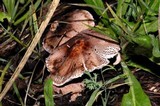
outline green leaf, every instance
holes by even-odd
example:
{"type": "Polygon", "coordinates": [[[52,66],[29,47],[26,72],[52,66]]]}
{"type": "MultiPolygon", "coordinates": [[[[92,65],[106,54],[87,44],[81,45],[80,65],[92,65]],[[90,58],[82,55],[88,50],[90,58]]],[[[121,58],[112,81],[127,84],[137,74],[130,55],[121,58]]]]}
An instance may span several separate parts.
{"type": "Polygon", "coordinates": [[[91,90],[93,90],[101,87],[102,85],[102,83],[97,81],[97,79],[98,75],[94,73],[92,77],[91,73],[89,71],[85,71],[85,73],[88,77],[89,75],[89,79],[85,78],[87,79],[84,79],[84,83],[86,87],[87,88],[91,90]]]}
{"type": "Polygon", "coordinates": [[[142,10],[144,11],[142,12],[149,13],[146,15],[156,15],[158,12],[159,4],[159,0],[150,0],[147,2],[143,0],[138,0],[139,5],[140,5],[142,10]]]}
{"type": "Polygon", "coordinates": [[[152,39],[152,44],[153,48],[152,52],[153,56],[159,58],[160,56],[160,46],[159,39],[157,37],[151,36],[150,36],[152,39]]]}
{"type": "Polygon", "coordinates": [[[158,14],[158,10],[160,3],[160,1],[158,0],[150,0],[149,6],[150,8],[147,13],[147,15],[157,15],[158,14]]]}
{"type": "Polygon", "coordinates": [[[15,5],[15,1],[17,0],[3,0],[3,2],[5,6],[6,10],[7,8],[8,15],[12,17],[12,14],[14,10],[15,5]]]}
{"type": "Polygon", "coordinates": [[[11,17],[9,15],[3,12],[0,12],[0,22],[2,22],[5,20],[3,19],[7,19],[10,23],[11,17]]]}
{"type": "Polygon", "coordinates": [[[150,22],[141,24],[140,28],[135,32],[143,35],[144,35],[150,32],[156,32],[158,29],[158,19],[157,19],[155,20],[154,20],[150,22]]]}
{"type": "Polygon", "coordinates": [[[45,82],[44,87],[44,94],[45,102],[45,106],[54,106],[53,95],[53,83],[51,79],[47,79],[45,82]]]}
{"type": "Polygon", "coordinates": [[[126,14],[127,10],[128,12],[128,6],[130,6],[126,3],[130,3],[131,0],[118,0],[118,3],[116,13],[118,17],[122,18],[123,15],[126,14]]]}
{"type": "Polygon", "coordinates": [[[140,84],[133,74],[131,72],[127,66],[124,62],[121,62],[122,67],[125,74],[126,74],[128,78],[129,79],[125,81],[129,82],[130,86],[129,92],[126,94],[125,93],[122,99],[122,103],[121,106],[151,106],[151,105],[150,101],[148,97],[144,92],[140,84]]]}
{"type": "Polygon", "coordinates": [[[128,35],[129,33],[129,32],[124,23],[121,19],[121,18],[118,17],[111,7],[107,2],[106,4],[110,12],[114,18],[113,24],[114,23],[121,27],[125,33],[126,32],[128,35]]]}
{"type": "Polygon", "coordinates": [[[84,0],[86,3],[97,7],[102,8],[102,10],[99,9],[95,9],[94,7],[94,11],[99,15],[105,17],[103,18],[107,18],[108,17],[106,13],[105,11],[104,13],[105,8],[103,3],[102,0],[84,0]]]}
{"type": "Polygon", "coordinates": [[[139,45],[140,46],[145,48],[150,49],[152,48],[151,39],[148,35],[140,35],[142,36],[133,37],[133,41],[139,45]]]}
{"type": "Polygon", "coordinates": [[[104,18],[102,19],[101,19],[104,24],[107,25],[108,25],[108,20],[107,22],[108,17],[105,7],[102,0],[84,0],[87,4],[95,6],[99,8],[100,8],[102,9],[93,8],[94,10],[97,14],[98,15],[102,17],[104,18]]]}

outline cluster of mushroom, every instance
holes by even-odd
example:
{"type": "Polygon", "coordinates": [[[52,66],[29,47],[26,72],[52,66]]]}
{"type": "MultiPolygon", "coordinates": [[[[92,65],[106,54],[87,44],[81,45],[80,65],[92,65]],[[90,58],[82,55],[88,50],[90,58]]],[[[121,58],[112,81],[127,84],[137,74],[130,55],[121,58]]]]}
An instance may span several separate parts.
{"type": "Polygon", "coordinates": [[[112,64],[117,65],[121,60],[119,50],[120,52],[120,48],[117,42],[108,37],[93,30],[89,29],[89,27],[87,26],[94,27],[95,25],[93,16],[87,11],[85,10],[76,10],[70,13],[69,13],[63,17],[62,17],[61,21],[63,21],[67,22],[67,24],[65,23],[61,24],[56,21],[51,25],[51,28],[58,28],[54,31],[50,31],[48,32],[46,37],[43,42],[43,46],[46,51],[50,53],[49,57],[46,60],[46,66],[49,72],[50,72],[50,76],[48,77],[52,78],[54,87],[54,91],[59,93],[66,94],[70,92],[74,93],[73,94],[71,100],[74,100],[79,93],[83,90],[84,86],[82,82],[75,83],[69,84],[70,81],[82,76],[85,70],[91,72],[95,70],[95,69],[99,69],[109,64],[110,63],[109,59],[115,57],[116,55],[116,61],[112,64]]]}

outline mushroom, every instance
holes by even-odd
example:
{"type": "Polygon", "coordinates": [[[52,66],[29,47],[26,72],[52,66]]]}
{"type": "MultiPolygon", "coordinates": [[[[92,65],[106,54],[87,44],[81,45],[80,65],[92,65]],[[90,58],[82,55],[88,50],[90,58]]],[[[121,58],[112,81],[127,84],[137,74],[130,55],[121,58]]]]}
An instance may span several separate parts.
{"type": "Polygon", "coordinates": [[[49,57],[46,60],[46,68],[47,66],[49,73],[50,71],[50,78],[52,78],[53,82],[53,84],[57,86],[61,86],[70,81],[83,75],[84,71],[88,71],[91,72],[95,70],[95,69],[99,69],[109,64],[110,63],[109,59],[116,57],[116,61],[112,64],[114,65],[118,64],[120,61],[121,60],[119,50],[120,52],[120,47],[117,42],[104,35],[97,32],[96,31],[87,29],[81,32],[75,36],[73,37],[65,43],[60,46],[59,46],[53,50],[49,57]]]}
{"type": "Polygon", "coordinates": [[[68,93],[72,92],[71,101],[74,101],[75,99],[84,88],[84,86],[83,82],[74,83],[70,83],[66,84],[66,83],[83,75],[84,71],[88,71],[91,72],[97,69],[99,69],[109,64],[110,62],[109,58],[110,59],[116,57],[116,61],[112,64],[114,65],[118,64],[121,60],[119,50],[120,52],[120,46],[119,48],[118,42],[108,37],[93,30],[89,30],[88,26],[94,27],[95,23],[93,21],[93,17],[88,11],[84,10],[76,10],[66,15],[59,20],[61,21],[55,21],[51,26],[51,28],[43,42],[43,45],[44,49],[50,53],[49,57],[46,60],[46,66],[50,74],[49,76],[53,81],[54,92],[61,93],[64,95],[68,93]],[[60,24],[59,22],[64,20],[69,23],[65,24],[67,23],[60,24]],[[57,30],[51,30],[56,28],[57,26],[57,30]]]}
{"type": "Polygon", "coordinates": [[[47,52],[52,53],[53,50],[57,47],[61,45],[67,41],[71,38],[76,35],[80,32],[89,28],[87,27],[89,26],[93,27],[95,25],[93,17],[89,12],[85,10],[80,10],[78,9],[74,11],[69,13],[61,18],[60,20],[53,22],[53,24],[51,24],[51,27],[49,32],[48,32],[46,37],[43,42],[43,47],[47,52]],[[51,29],[55,29],[57,26],[57,29],[55,31],[51,29]],[[59,23],[60,22],[62,23],[59,23]]]}
{"type": "Polygon", "coordinates": [[[68,84],[62,87],[58,87],[53,85],[53,88],[56,93],[60,94],[65,95],[72,92],[72,94],[70,98],[70,102],[73,101],[75,101],[78,96],[81,96],[80,91],[81,93],[84,89],[84,83],[82,82],[78,82],[74,83],[68,84]]]}

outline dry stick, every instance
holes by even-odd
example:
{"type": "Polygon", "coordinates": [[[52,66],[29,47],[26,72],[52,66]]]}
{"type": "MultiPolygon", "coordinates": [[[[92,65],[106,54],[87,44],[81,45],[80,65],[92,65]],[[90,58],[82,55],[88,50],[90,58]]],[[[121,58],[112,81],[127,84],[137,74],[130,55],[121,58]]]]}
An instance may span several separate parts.
{"type": "Polygon", "coordinates": [[[46,16],[46,19],[42,22],[40,27],[31,43],[22,59],[16,69],[9,81],[7,83],[0,95],[0,101],[1,101],[12,85],[13,83],[16,79],[23,68],[32,52],[40,39],[42,35],[42,34],[47,26],[52,16],[55,11],[55,9],[56,9],[58,5],[60,0],[53,0],[51,4],[49,10],[48,8],[48,12],[46,16]]]}

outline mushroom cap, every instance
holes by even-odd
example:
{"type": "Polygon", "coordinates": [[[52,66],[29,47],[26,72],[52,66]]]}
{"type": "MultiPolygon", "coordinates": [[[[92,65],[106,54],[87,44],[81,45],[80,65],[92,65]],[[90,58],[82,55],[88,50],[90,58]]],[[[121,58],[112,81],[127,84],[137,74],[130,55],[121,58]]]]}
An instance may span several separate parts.
{"type": "Polygon", "coordinates": [[[50,31],[48,32],[46,37],[43,42],[43,47],[47,52],[52,53],[53,49],[61,45],[67,41],[71,38],[78,34],[80,32],[89,28],[87,27],[89,26],[93,27],[95,25],[93,16],[87,11],[85,10],[80,10],[78,9],[70,13],[66,13],[68,14],[64,16],[58,21],[53,22],[51,25],[50,31]],[[54,31],[52,31],[52,26],[53,28],[53,29],[57,27],[58,28],[54,31]],[[62,22],[63,20],[63,23],[58,23],[61,22],[62,22]]]}
{"type": "Polygon", "coordinates": [[[53,84],[57,86],[61,86],[70,81],[73,79],[80,77],[83,75],[84,71],[88,71],[91,72],[95,70],[95,69],[99,69],[109,64],[111,62],[108,60],[116,56],[117,57],[115,62],[113,64],[115,65],[119,63],[121,59],[120,57],[119,50],[120,52],[120,47],[117,43],[117,42],[104,35],[92,30],[85,30],[73,37],[65,43],[60,46],[59,46],[53,50],[49,57],[46,60],[46,65],[48,69],[49,72],[51,73],[50,76],[52,78],[53,82],[53,84]]]}

